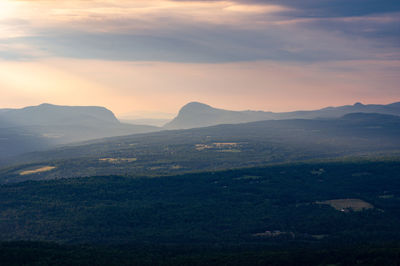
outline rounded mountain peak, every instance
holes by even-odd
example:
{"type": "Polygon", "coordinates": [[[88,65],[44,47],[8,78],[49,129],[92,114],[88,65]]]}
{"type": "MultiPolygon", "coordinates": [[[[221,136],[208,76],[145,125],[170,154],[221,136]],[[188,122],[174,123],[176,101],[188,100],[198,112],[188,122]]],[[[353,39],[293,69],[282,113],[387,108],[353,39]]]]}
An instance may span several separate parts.
{"type": "Polygon", "coordinates": [[[180,111],[197,111],[206,110],[215,109],[210,106],[209,105],[198,102],[190,102],[182,107],[180,111]]]}

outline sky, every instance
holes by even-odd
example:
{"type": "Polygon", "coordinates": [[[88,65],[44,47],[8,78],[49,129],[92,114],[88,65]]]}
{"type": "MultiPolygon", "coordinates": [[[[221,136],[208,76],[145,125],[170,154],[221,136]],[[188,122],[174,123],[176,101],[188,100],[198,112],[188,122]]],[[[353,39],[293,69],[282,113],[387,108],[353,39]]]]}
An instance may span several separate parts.
{"type": "Polygon", "coordinates": [[[43,103],[66,105],[95,105],[107,107],[118,115],[139,113],[145,116],[159,117],[176,113],[180,107],[191,101],[200,101],[216,107],[235,110],[255,110],[278,111],[305,110],[356,103],[388,103],[400,101],[400,0],[229,0],[225,1],[151,0],[0,0],[0,108],[16,108],[43,103]]]}

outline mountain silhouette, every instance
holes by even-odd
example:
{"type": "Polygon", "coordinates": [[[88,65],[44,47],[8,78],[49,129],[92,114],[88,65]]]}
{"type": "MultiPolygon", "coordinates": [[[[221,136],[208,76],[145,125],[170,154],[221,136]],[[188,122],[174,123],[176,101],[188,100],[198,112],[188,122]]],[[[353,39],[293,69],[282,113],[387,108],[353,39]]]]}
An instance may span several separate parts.
{"type": "Polygon", "coordinates": [[[337,118],[350,113],[374,113],[394,115],[400,115],[400,102],[398,102],[386,105],[377,105],[375,104],[365,105],[361,103],[356,103],[353,105],[348,105],[336,107],[329,107],[317,110],[307,111],[300,111],[276,113],[272,112],[256,111],[233,111],[215,108],[205,104],[197,102],[190,102],[181,108],[177,116],[163,127],[166,129],[184,129],[211,126],[221,124],[233,124],[251,122],[265,120],[296,119],[336,118],[337,118]]]}
{"type": "Polygon", "coordinates": [[[49,104],[42,104],[37,106],[32,106],[19,109],[0,109],[0,158],[8,157],[25,152],[44,149],[58,145],[100,138],[150,132],[159,130],[159,128],[153,126],[125,124],[120,122],[111,111],[103,107],[91,106],[61,106],[49,104]]]}

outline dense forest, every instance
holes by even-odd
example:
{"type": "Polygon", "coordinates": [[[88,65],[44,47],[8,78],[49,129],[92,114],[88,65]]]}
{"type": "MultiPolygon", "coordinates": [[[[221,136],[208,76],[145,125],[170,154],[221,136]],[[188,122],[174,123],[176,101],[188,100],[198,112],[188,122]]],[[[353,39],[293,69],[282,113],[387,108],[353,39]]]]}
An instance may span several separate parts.
{"type": "Polygon", "coordinates": [[[112,265],[196,265],[287,265],[300,266],[323,265],[359,265],[394,266],[400,264],[400,245],[391,243],[376,245],[321,246],[317,245],[289,245],[277,247],[266,246],[250,247],[232,247],[204,246],[138,245],[112,246],[64,245],[42,242],[5,242],[0,244],[0,260],[3,265],[17,266],[24,265],[80,265],[84,266],[89,265],[107,266],[112,265]]]}
{"type": "MultiPolygon", "coordinates": [[[[154,178],[143,177],[139,178],[111,176],[104,176],[43,181],[31,181],[0,186],[0,218],[0,238],[4,241],[18,241],[22,240],[56,242],[62,246],[37,242],[6,242],[1,245],[2,256],[6,259],[12,259],[12,250],[27,257],[33,252],[42,252],[49,261],[56,260],[77,249],[71,259],[98,256],[111,264],[132,262],[132,254],[123,248],[133,248],[142,262],[153,259],[159,262],[164,261],[173,264],[173,257],[183,264],[193,261],[212,263],[225,261],[238,262],[242,259],[255,260],[254,264],[285,259],[294,261],[305,247],[304,265],[308,265],[307,259],[329,258],[329,263],[335,263],[337,253],[347,257],[349,266],[358,260],[358,256],[371,256],[376,253],[378,258],[398,262],[400,233],[400,164],[397,160],[372,162],[366,161],[291,164],[266,167],[206,172],[154,178]],[[355,247],[360,248],[350,256],[346,254],[355,247]],[[206,257],[196,260],[201,253],[206,257]],[[159,248],[162,252],[155,252],[159,248]]],[[[339,262],[346,264],[346,259],[339,262]]]]}

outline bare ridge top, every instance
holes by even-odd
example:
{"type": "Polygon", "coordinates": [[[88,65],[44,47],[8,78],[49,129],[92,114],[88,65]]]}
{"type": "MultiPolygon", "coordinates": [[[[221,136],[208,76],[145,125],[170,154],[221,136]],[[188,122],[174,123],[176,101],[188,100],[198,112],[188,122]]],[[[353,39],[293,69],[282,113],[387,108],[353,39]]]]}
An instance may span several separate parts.
{"type": "Polygon", "coordinates": [[[216,109],[209,105],[202,103],[194,101],[195,102],[190,102],[182,107],[179,112],[190,111],[200,111],[205,110],[216,109]]]}
{"type": "Polygon", "coordinates": [[[45,103],[35,106],[31,106],[19,109],[9,109],[1,112],[1,116],[6,120],[14,123],[18,125],[49,125],[74,124],[101,123],[105,123],[112,124],[119,123],[119,121],[111,111],[104,107],[94,106],[65,106],[55,105],[47,103],[45,103]]]}

